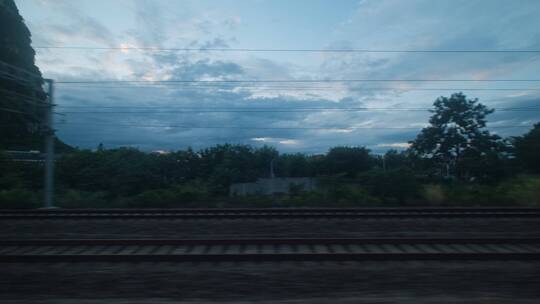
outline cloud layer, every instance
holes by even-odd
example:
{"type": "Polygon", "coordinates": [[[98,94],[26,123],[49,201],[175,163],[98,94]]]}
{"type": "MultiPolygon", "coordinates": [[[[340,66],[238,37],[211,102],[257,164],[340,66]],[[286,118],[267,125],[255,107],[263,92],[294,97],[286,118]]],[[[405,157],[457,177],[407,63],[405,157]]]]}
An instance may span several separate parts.
{"type": "MultiPolygon", "coordinates": [[[[400,0],[324,2],[314,4],[309,14],[311,1],[299,1],[292,6],[282,3],[232,1],[227,5],[210,1],[119,1],[112,4],[105,1],[82,1],[80,6],[74,6],[71,1],[33,1],[17,2],[33,34],[34,45],[76,45],[125,48],[118,50],[74,50],[38,49],[37,62],[46,76],[62,81],[79,80],[173,80],[220,81],[229,80],[420,79],[538,79],[539,57],[537,53],[356,53],[238,52],[185,52],[139,51],[131,48],[284,48],[410,50],[503,50],[540,48],[540,3],[536,1],[456,1],[444,2],[400,0]]],[[[189,146],[197,148],[227,142],[257,145],[270,144],[285,152],[320,153],[335,145],[364,145],[379,153],[390,148],[403,149],[427,121],[430,113],[418,109],[428,108],[437,97],[460,91],[492,107],[540,107],[540,88],[536,82],[423,82],[219,83],[208,82],[152,85],[116,83],[75,85],[59,84],[57,90],[58,111],[67,114],[58,121],[59,136],[71,145],[93,148],[102,142],[109,147],[129,145],[148,150],[180,149],[189,146]],[[364,108],[377,108],[371,111],[337,111],[333,108],[364,108]]],[[[529,125],[536,121],[539,111],[496,111],[488,122],[491,127],[529,125]]],[[[492,128],[504,136],[523,133],[528,128],[492,128]]]]}

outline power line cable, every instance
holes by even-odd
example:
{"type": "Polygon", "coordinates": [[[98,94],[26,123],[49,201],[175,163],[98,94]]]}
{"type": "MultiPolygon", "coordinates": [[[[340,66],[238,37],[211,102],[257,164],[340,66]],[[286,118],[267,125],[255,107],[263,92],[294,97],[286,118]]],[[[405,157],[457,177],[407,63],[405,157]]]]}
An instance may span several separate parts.
{"type": "MultiPolygon", "coordinates": [[[[361,127],[356,126],[330,127],[262,127],[240,126],[199,126],[177,125],[167,125],[145,124],[120,123],[78,122],[66,122],[62,124],[66,124],[91,125],[114,126],[139,127],[156,128],[168,128],[191,129],[233,129],[256,130],[328,130],[345,130],[368,129],[378,130],[393,129],[408,129],[415,130],[424,127],[367,127],[369,126],[361,127]]],[[[488,128],[519,128],[532,127],[532,125],[507,125],[503,126],[493,126],[488,128]]]]}
{"type": "Polygon", "coordinates": [[[280,86],[262,85],[238,85],[216,84],[202,84],[192,85],[168,83],[167,84],[147,85],[137,85],[133,86],[127,85],[118,86],[104,85],[79,85],[75,84],[66,86],[72,88],[89,88],[112,89],[145,89],[149,88],[168,89],[172,88],[193,89],[207,89],[211,88],[224,89],[239,89],[274,90],[278,91],[285,90],[319,90],[342,89],[346,89],[352,91],[369,91],[380,90],[403,91],[540,91],[540,88],[402,88],[380,87],[357,88],[330,86],[296,86],[284,85],[280,86]]]}
{"type": "MultiPolygon", "coordinates": [[[[118,108],[123,109],[127,108],[132,109],[185,109],[208,110],[279,110],[292,110],[297,109],[320,110],[334,109],[338,110],[347,109],[372,109],[368,107],[286,107],[282,106],[272,107],[229,107],[231,106],[223,107],[215,107],[193,106],[162,105],[151,105],[139,106],[133,105],[119,106],[97,105],[86,106],[70,105],[56,105],[60,108],[91,108],[116,109],[118,108]]],[[[432,109],[431,105],[428,107],[404,108],[398,108],[401,109],[432,109]]],[[[521,108],[540,107],[540,103],[539,105],[533,105],[525,107],[511,107],[514,108],[521,108]]],[[[376,108],[374,109],[381,109],[381,108],[376,108]]],[[[382,108],[383,110],[388,108],[382,108]]],[[[510,108],[508,107],[503,109],[510,108]]]]}
{"type": "MultiPolygon", "coordinates": [[[[290,113],[313,112],[358,112],[381,111],[393,111],[410,112],[417,111],[426,112],[432,110],[432,108],[340,108],[302,108],[280,109],[210,109],[212,108],[193,110],[189,109],[185,110],[169,110],[161,108],[164,111],[64,111],[58,112],[64,114],[160,114],[183,113],[290,113]]],[[[491,108],[497,111],[515,111],[517,112],[522,111],[533,112],[540,111],[540,108],[528,107],[509,107],[505,108],[491,108]]]]}
{"type": "Polygon", "coordinates": [[[460,49],[456,50],[444,49],[446,50],[422,50],[377,49],[306,49],[284,48],[279,49],[263,48],[172,48],[150,47],[102,47],[80,46],[34,46],[33,49],[53,49],[76,50],[105,50],[128,51],[132,50],[137,51],[171,51],[200,52],[281,52],[310,53],[540,53],[540,50],[518,50],[514,49],[502,50],[483,50],[479,49],[473,50],[460,49]]]}
{"type": "Polygon", "coordinates": [[[257,79],[253,80],[243,79],[245,80],[87,80],[65,81],[55,81],[59,84],[99,84],[122,83],[131,83],[136,84],[138,83],[153,84],[184,83],[335,83],[358,82],[540,82],[540,79],[325,79],[317,80],[313,79],[281,80],[276,79],[264,80],[257,79]]]}

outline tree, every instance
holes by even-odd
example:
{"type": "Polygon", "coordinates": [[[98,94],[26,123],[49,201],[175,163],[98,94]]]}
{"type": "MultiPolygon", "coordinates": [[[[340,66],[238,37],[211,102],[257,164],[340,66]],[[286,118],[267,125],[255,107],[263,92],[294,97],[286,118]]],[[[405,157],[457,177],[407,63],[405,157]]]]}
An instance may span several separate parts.
{"type": "Polygon", "coordinates": [[[408,151],[403,151],[399,152],[394,149],[389,149],[380,159],[380,166],[385,170],[389,170],[406,167],[411,167],[411,160],[409,159],[409,155],[408,151]]]}
{"type": "Polygon", "coordinates": [[[528,171],[536,173],[540,173],[540,158],[539,154],[540,148],[540,123],[537,123],[528,133],[522,136],[514,138],[515,156],[519,163],[528,171]]]}
{"type": "Polygon", "coordinates": [[[303,177],[310,176],[313,174],[311,166],[306,154],[296,153],[294,154],[284,154],[279,157],[276,170],[276,174],[280,177],[303,177]]]}
{"type": "MultiPolygon", "coordinates": [[[[45,94],[41,88],[42,82],[38,77],[30,87],[12,79],[0,78],[0,105],[3,109],[0,113],[0,121],[10,126],[0,128],[0,148],[10,148],[14,149],[25,148],[36,148],[41,147],[40,134],[40,123],[43,119],[44,109],[43,105],[35,104],[45,100],[45,94]],[[27,102],[30,97],[33,102],[27,102]]],[[[31,35],[13,0],[5,0],[0,3],[0,61],[42,77],[40,72],[34,61],[35,53],[31,46],[31,35]]]]}
{"type": "Polygon", "coordinates": [[[407,199],[417,196],[420,191],[420,184],[413,171],[405,167],[386,170],[388,171],[378,170],[373,170],[359,175],[359,179],[363,187],[367,189],[370,194],[380,198],[384,201],[390,201],[395,200],[402,205],[406,202],[407,199]]]}
{"type": "Polygon", "coordinates": [[[270,172],[270,164],[273,159],[277,159],[279,155],[277,151],[273,148],[266,146],[259,148],[255,148],[245,145],[240,145],[224,144],[204,149],[199,152],[200,158],[200,170],[202,179],[209,179],[214,185],[218,185],[225,189],[232,183],[239,182],[252,182],[261,177],[268,177],[270,172]]]}
{"type": "Polygon", "coordinates": [[[120,148],[94,152],[89,150],[80,150],[68,154],[58,161],[57,171],[59,183],[65,185],[69,188],[73,188],[88,191],[107,191],[113,196],[137,194],[145,190],[158,189],[169,185],[161,169],[162,165],[160,161],[161,157],[158,155],[148,154],[133,148],[120,148]]]}
{"type": "Polygon", "coordinates": [[[447,175],[451,174],[459,178],[479,177],[487,173],[482,169],[488,169],[489,164],[485,163],[486,160],[499,161],[504,155],[505,145],[499,136],[491,134],[488,130],[482,130],[486,125],[486,116],[494,111],[479,103],[477,99],[469,99],[462,93],[455,93],[449,97],[439,97],[434,103],[434,109],[429,111],[433,114],[429,120],[430,126],[424,128],[414,141],[411,141],[411,151],[420,157],[429,159],[442,170],[443,174],[447,175]],[[481,167],[475,165],[482,161],[481,167]]]}
{"type": "Polygon", "coordinates": [[[340,147],[331,148],[325,158],[325,170],[327,174],[338,174],[343,173],[348,177],[354,177],[357,173],[368,170],[372,167],[374,160],[370,154],[370,150],[363,147],[347,147],[344,146],[340,147]]]}

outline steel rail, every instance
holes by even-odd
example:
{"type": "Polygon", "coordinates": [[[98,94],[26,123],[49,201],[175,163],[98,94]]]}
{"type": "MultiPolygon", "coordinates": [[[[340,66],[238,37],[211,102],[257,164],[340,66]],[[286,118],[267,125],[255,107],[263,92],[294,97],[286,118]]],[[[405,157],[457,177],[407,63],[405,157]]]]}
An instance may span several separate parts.
{"type": "Polygon", "coordinates": [[[0,240],[0,262],[62,262],[117,261],[319,261],[323,260],[334,261],[357,260],[465,260],[540,260],[540,238],[346,238],[334,239],[322,238],[318,239],[279,238],[275,239],[129,239],[113,240],[95,239],[17,240],[0,240]]]}
{"type": "Polygon", "coordinates": [[[224,209],[202,208],[195,208],[191,209],[64,209],[42,210],[8,210],[0,211],[0,219],[89,219],[112,218],[122,219],[143,218],[183,218],[187,219],[206,218],[295,218],[328,217],[351,218],[376,217],[540,217],[540,208],[230,208],[224,209]]]}

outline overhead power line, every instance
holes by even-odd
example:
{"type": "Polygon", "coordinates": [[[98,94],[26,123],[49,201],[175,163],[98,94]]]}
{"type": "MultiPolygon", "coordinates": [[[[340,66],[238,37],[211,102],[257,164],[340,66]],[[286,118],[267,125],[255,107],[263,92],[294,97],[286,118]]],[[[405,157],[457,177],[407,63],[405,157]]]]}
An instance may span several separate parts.
{"type": "MultiPolygon", "coordinates": [[[[62,111],[61,114],[161,114],[184,113],[290,113],[313,112],[358,112],[381,111],[398,111],[409,112],[418,111],[425,112],[433,109],[430,108],[391,108],[385,107],[387,108],[296,108],[282,109],[278,108],[274,109],[269,108],[265,109],[214,109],[210,108],[202,109],[184,109],[174,108],[174,110],[169,110],[166,108],[157,108],[163,111],[62,111]]],[[[493,108],[494,110],[501,111],[522,111],[533,112],[540,111],[540,108],[528,107],[509,107],[507,108],[493,108]]]]}
{"type": "MultiPolygon", "coordinates": [[[[286,107],[282,106],[268,107],[253,106],[249,107],[215,107],[193,106],[171,105],[143,105],[145,106],[128,105],[120,106],[116,105],[112,106],[106,105],[91,105],[87,106],[71,105],[56,105],[60,108],[76,108],[74,109],[83,108],[81,109],[88,108],[94,109],[98,108],[105,109],[164,109],[162,110],[171,109],[205,110],[262,110],[260,111],[269,110],[342,110],[373,109],[392,109],[389,107],[384,108],[360,107],[286,107]]],[[[494,108],[497,109],[521,109],[540,108],[540,104],[534,105],[520,107],[516,107],[494,108]]],[[[430,107],[410,107],[404,108],[393,107],[391,108],[404,109],[428,110],[433,108],[430,107]]]]}
{"type": "Polygon", "coordinates": [[[276,85],[269,85],[229,84],[196,84],[198,85],[179,83],[163,83],[165,84],[143,85],[100,85],[66,84],[70,88],[89,88],[112,89],[145,89],[149,88],[168,89],[172,87],[187,89],[239,89],[272,90],[278,91],[287,90],[319,90],[342,89],[357,91],[370,91],[379,90],[402,91],[540,91],[540,88],[403,88],[381,87],[356,88],[332,86],[306,86],[276,85]]]}
{"type": "Polygon", "coordinates": [[[129,83],[138,84],[136,83],[155,84],[182,83],[335,83],[358,82],[540,82],[540,79],[322,79],[318,80],[312,79],[301,79],[293,80],[289,79],[285,80],[272,79],[266,80],[254,79],[256,80],[241,79],[243,80],[89,80],[67,81],[57,81],[58,84],[94,84],[129,83]]]}
{"type": "MultiPolygon", "coordinates": [[[[185,136],[181,137],[181,140],[196,140],[202,137],[207,140],[228,141],[241,141],[252,140],[253,136],[248,135],[238,136],[222,136],[218,137],[211,135],[204,135],[202,136],[199,135],[195,136],[185,136]]],[[[112,139],[100,140],[92,139],[87,140],[77,140],[78,143],[101,143],[105,145],[116,145],[120,146],[133,145],[146,145],[150,143],[146,142],[134,142],[126,140],[121,139],[116,141],[112,139]]],[[[278,140],[285,140],[290,138],[272,138],[278,140]]]]}
{"type": "Polygon", "coordinates": [[[540,50],[523,50],[517,49],[495,50],[471,49],[458,49],[454,50],[450,49],[438,50],[404,49],[350,49],[346,48],[338,49],[334,49],[330,48],[326,49],[278,48],[274,49],[270,48],[177,48],[147,47],[133,47],[129,46],[113,47],[72,46],[34,46],[33,49],[53,49],[76,50],[99,50],[132,51],[150,51],[159,52],[163,51],[168,52],[182,51],[187,52],[282,52],[305,53],[540,53],[540,50]]]}
{"type": "MultiPolygon", "coordinates": [[[[178,125],[168,125],[146,124],[124,123],[110,123],[88,122],[66,122],[62,124],[93,125],[91,126],[100,125],[105,126],[132,127],[155,128],[167,128],[190,129],[230,129],[253,130],[349,130],[364,129],[383,130],[388,129],[395,130],[393,129],[416,130],[424,127],[394,127],[372,126],[353,126],[331,127],[298,127],[294,126],[288,127],[263,127],[241,126],[231,126],[227,125],[219,126],[200,126],[178,125]]],[[[502,126],[493,126],[488,128],[521,128],[532,127],[532,125],[506,125],[502,126]]]]}

